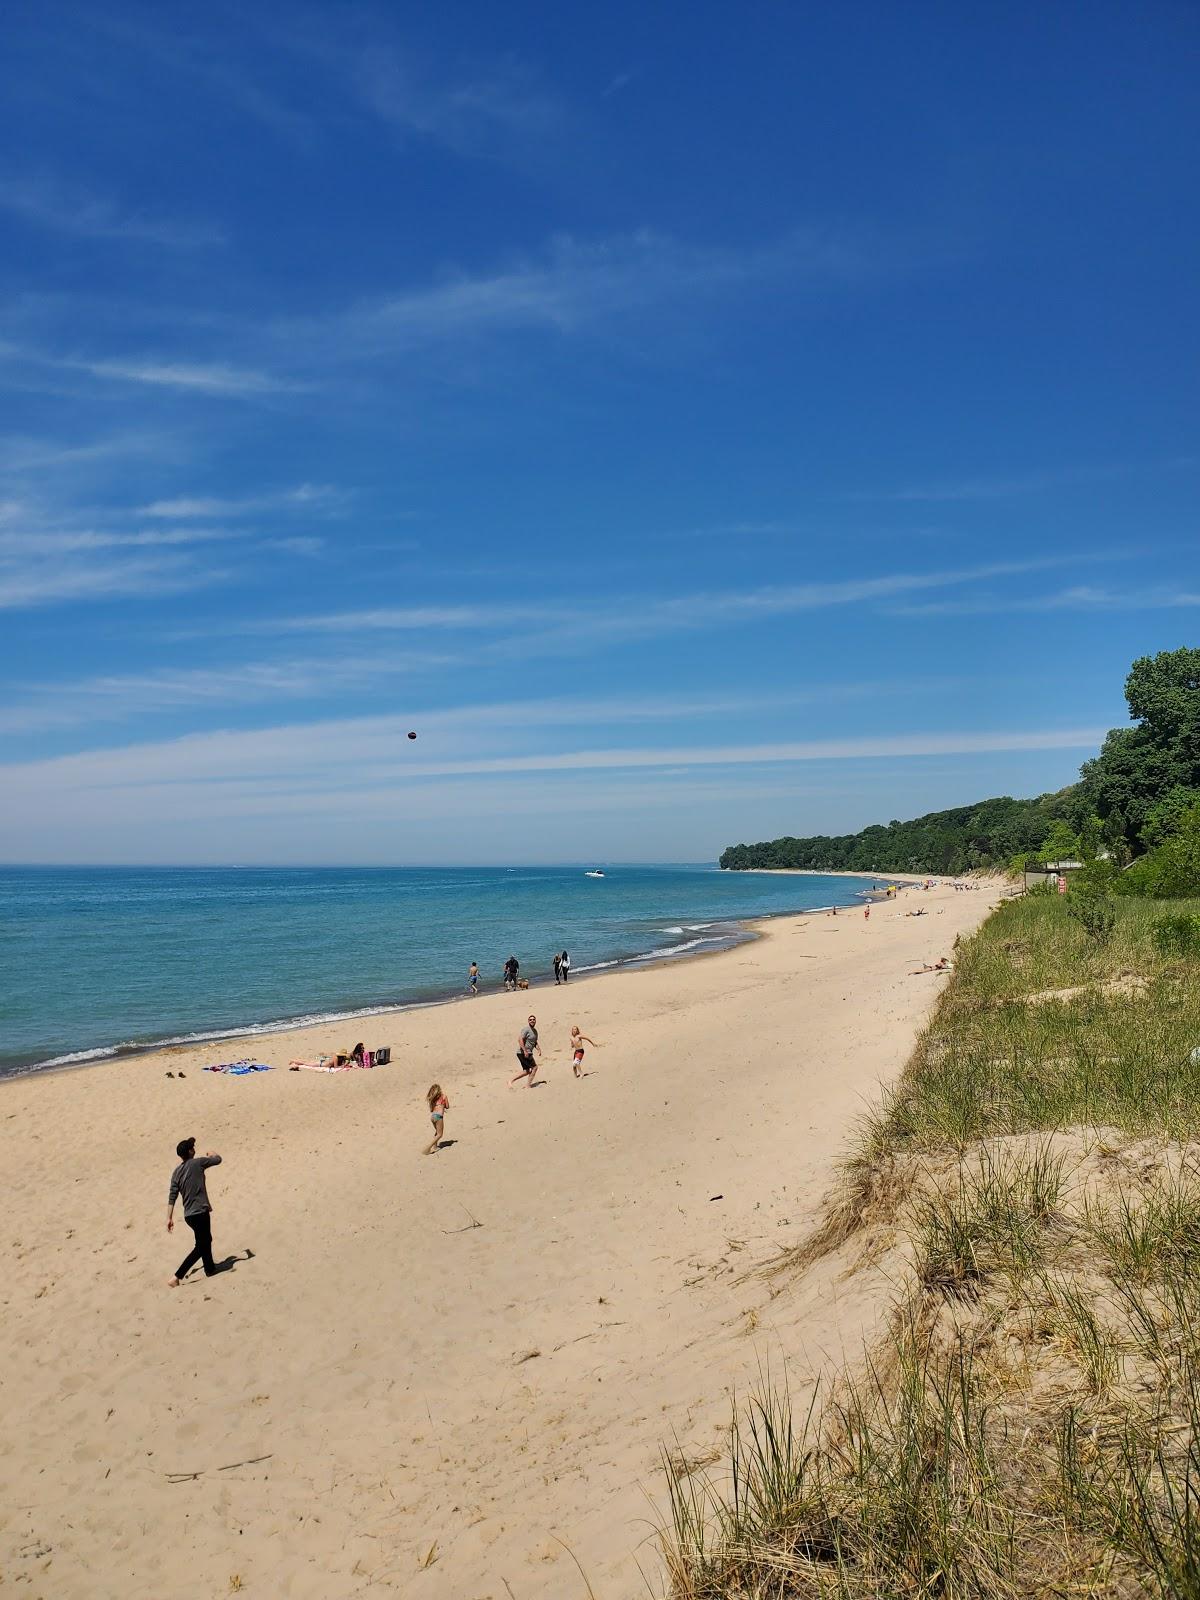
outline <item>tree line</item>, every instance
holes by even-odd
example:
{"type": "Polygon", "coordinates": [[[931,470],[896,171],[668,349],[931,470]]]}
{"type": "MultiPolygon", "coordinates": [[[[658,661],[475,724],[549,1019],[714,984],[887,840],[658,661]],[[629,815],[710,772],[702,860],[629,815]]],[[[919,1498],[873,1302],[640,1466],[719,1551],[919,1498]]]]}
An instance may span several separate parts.
{"type": "Polygon", "coordinates": [[[1200,892],[1200,649],[1183,648],[1137,659],[1124,684],[1132,725],[1110,731],[1098,755],[1083,765],[1078,782],[1056,792],[1029,799],[998,797],[904,821],[895,820],[841,836],[788,837],[727,847],[719,857],[722,869],[788,868],[957,875],[976,869],[1023,865],[1026,860],[1104,859],[1115,869],[1130,868],[1126,890],[1175,894],[1200,892]],[[1194,855],[1196,878],[1189,878],[1194,855]]]}

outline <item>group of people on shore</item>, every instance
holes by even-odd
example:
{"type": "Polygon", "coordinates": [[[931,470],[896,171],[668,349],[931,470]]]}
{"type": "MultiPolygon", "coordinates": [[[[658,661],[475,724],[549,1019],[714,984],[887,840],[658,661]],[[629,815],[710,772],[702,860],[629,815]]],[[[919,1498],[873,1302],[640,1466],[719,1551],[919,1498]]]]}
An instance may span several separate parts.
{"type": "MultiPolygon", "coordinates": [[[[194,1137],[177,1145],[178,1165],[171,1176],[167,1224],[168,1232],[173,1232],[175,1203],[183,1198],[184,1219],[194,1234],[194,1246],[168,1283],[175,1288],[199,1260],[208,1276],[223,1269],[213,1261],[211,1235],[211,1206],[208,1199],[205,1176],[208,1169],[220,1163],[221,1157],[213,1152],[196,1157],[194,1137]]],[[[522,1083],[531,1088],[538,1080],[541,1050],[536,1014],[530,1012],[517,1037],[518,1072],[508,1083],[510,1089],[522,1083]]],[[[427,1155],[436,1154],[445,1142],[445,1119],[451,1102],[440,1083],[434,1082],[425,1094],[434,1136],[422,1152],[427,1155]]],[[[574,1077],[582,1078],[586,1047],[600,1047],[575,1024],[571,1025],[569,1042],[574,1077]]],[[[520,962],[511,954],[503,966],[503,987],[510,992],[529,984],[520,980],[520,962]]],[[[570,971],[570,955],[564,950],[553,957],[555,984],[567,983],[570,971]]],[[[935,964],[924,964],[912,973],[953,972],[953,965],[943,956],[935,964]]],[[[338,1064],[364,1061],[362,1043],[334,1058],[338,1064]]],[[[466,984],[469,994],[478,995],[479,967],[472,961],[466,984]]],[[[864,908],[864,917],[870,919],[870,902],[864,908]]],[[[905,915],[925,914],[910,910],[905,915]]],[[[836,907],[826,913],[836,915],[836,907]]],[[[969,887],[955,883],[954,888],[969,887]]]]}
{"type": "MultiPolygon", "coordinates": [[[[503,988],[510,992],[529,987],[529,980],[520,978],[520,962],[514,954],[509,956],[504,964],[502,975],[503,988]]],[[[569,953],[564,950],[554,954],[552,963],[555,985],[566,983],[569,979],[571,964],[569,953]]],[[[473,961],[470,965],[467,978],[467,992],[473,996],[479,994],[480,971],[477,963],[473,961]]]]}
{"type": "MultiPolygon", "coordinates": [[[[207,1277],[224,1270],[227,1264],[215,1263],[212,1252],[211,1209],[206,1183],[207,1170],[221,1163],[221,1156],[213,1151],[197,1157],[195,1138],[189,1137],[176,1146],[178,1162],[170,1181],[167,1223],[168,1234],[174,1231],[174,1207],[182,1198],[184,1219],[194,1235],[193,1247],[167,1283],[176,1288],[199,1261],[207,1277]]],[[[530,1013],[517,1038],[518,1074],[508,1082],[511,1088],[522,1082],[532,1088],[539,1072],[541,1051],[536,1014],[530,1013]]],[[[435,1155],[445,1142],[445,1118],[451,1103],[440,1083],[434,1083],[427,1089],[426,1100],[434,1135],[422,1154],[435,1155]]],[[[582,1032],[578,1024],[571,1024],[569,1044],[574,1077],[582,1078],[585,1047],[600,1048],[594,1040],[582,1032]]],[[[357,1045],[352,1052],[339,1054],[338,1061],[362,1060],[363,1045],[357,1045]]],[[[477,967],[472,962],[472,972],[477,974],[477,967]]],[[[564,951],[561,959],[570,962],[564,951]]]]}

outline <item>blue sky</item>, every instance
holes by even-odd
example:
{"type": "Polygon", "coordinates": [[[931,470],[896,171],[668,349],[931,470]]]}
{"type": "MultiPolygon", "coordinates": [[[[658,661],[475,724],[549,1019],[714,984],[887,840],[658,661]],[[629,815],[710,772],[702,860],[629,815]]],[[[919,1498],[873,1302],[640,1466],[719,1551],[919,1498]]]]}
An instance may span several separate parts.
{"type": "Polygon", "coordinates": [[[0,606],[4,619],[0,857],[12,861],[468,862],[709,859],[735,840],[852,828],[994,794],[1058,788],[1124,713],[1121,682],[1135,655],[1197,642],[1197,491],[1199,14],[1187,5],[354,5],[64,6],[44,1],[7,7],[0,84],[0,606]]]}

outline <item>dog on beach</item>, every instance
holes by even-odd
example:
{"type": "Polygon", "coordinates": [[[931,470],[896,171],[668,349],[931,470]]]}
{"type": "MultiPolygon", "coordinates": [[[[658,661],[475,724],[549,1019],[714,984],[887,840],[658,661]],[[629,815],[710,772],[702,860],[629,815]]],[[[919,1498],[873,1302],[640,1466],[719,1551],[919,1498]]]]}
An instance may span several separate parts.
{"type": "Polygon", "coordinates": [[[520,990],[528,990],[529,986],[529,980],[525,978],[517,978],[517,988],[520,990]]]}

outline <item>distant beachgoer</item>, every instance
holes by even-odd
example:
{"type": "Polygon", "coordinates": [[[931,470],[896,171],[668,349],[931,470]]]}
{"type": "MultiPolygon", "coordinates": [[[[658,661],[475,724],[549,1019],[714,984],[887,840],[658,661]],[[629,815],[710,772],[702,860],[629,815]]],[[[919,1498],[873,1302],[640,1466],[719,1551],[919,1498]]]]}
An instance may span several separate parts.
{"type": "Polygon", "coordinates": [[[169,1281],[169,1287],[177,1287],[197,1261],[202,1261],[205,1275],[210,1276],[220,1271],[213,1259],[211,1237],[211,1206],[207,1195],[205,1171],[221,1162],[220,1154],[209,1152],[200,1158],[195,1155],[195,1138],[187,1138],[177,1145],[178,1164],[171,1177],[169,1195],[167,1230],[173,1232],[173,1211],[177,1198],[183,1197],[184,1219],[194,1234],[194,1246],[169,1281]]]}
{"type": "Polygon", "coordinates": [[[562,981],[564,984],[568,981],[570,969],[570,958],[568,953],[565,949],[561,954],[560,961],[560,969],[562,981]]]}
{"type": "Polygon", "coordinates": [[[953,972],[953,966],[946,957],[942,957],[934,964],[924,964],[920,967],[911,971],[909,975],[919,975],[930,972],[953,972]]]}
{"type": "Polygon", "coordinates": [[[555,953],[553,960],[554,981],[557,986],[562,980],[561,976],[562,958],[561,953],[555,953]]]}
{"type": "Polygon", "coordinates": [[[519,962],[515,955],[510,955],[504,966],[504,987],[508,990],[516,990],[519,972],[519,962]]]}
{"type": "Polygon", "coordinates": [[[479,969],[477,963],[473,961],[470,966],[468,974],[467,986],[469,991],[472,995],[478,995],[479,969]]]}
{"type": "Polygon", "coordinates": [[[520,1072],[509,1082],[509,1088],[523,1080],[531,1086],[536,1075],[538,1063],[535,1059],[535,1052],[541,1054],[536,1023],[536,1016],[531,1014],[528,1018],[527,1025],[518,1036],[517,1058],[520,1065],[520,1072]]]}
{"type": "Polygon", "coordinates": [[[450,1103],[439,1084],[434,1083],[427,1092],[427,1102],[434,1131],[433,1140],[423,1153],[432,1154],[439,1150],[444,1133],[444,1114],[450,1108],[450,1103]]]}
{"type": "Polygon", "coordinates": [[[864,919],[869,921],[871,908],[869,903],[864,906],[864,919]]]}
{"type": "Polygon", "coordinates": [[[578,1025],[571,1025],[571,1043],[573,1054],[573,1071],[576,1078],[582,1077],[581,1069],[585,1054],[584,1045],[590,1045],[594,1048],[599,1048],[591,1038],[581,1033],[578,1025]]]}

